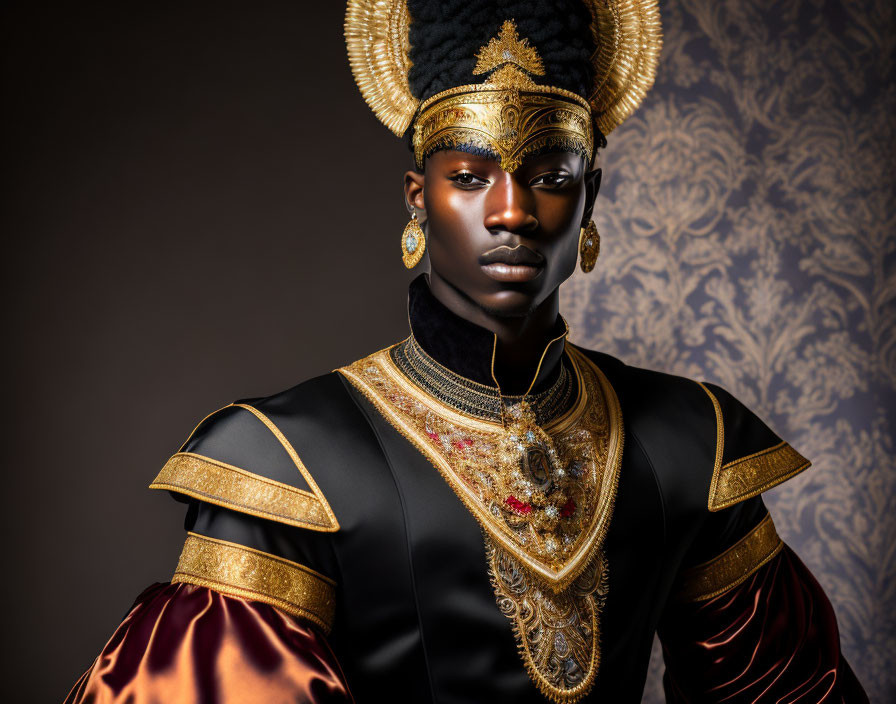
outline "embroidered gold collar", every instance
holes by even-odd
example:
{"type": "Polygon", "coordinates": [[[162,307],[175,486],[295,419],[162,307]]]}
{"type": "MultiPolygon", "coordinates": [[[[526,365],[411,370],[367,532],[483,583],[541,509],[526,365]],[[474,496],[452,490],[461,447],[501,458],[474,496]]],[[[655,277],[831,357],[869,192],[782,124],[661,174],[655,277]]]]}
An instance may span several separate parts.
{"type": "Polygon", "coordinates": [[[430,460],[484,530],[491,579],[501,611],[511,620],[528,673],[540,690],[555,702],[576,702],[591,690],[599,662],[599,615],[607,590],[607,566],[602,549],[614,506],[623,442],[621,410],[614,391],[602,371],[572,345],[566,345],[576,380],[577,397],[568,410],[540,427],[526,400],[509,405],[504,423],[487,421],[456,409],[425,392],[401,371],[387,348],[339,370],[373,403],[389,422],[430,460]]]}
{"type": "MultiPolygon", "coordinates": [[[[388,350],[393,362],[423,393],[433,397],[457,411],[480,419],[501,423],[505,405],[519,404],[524,398],[535,414],[537,422],[541,424],[559,415],[568,409],[576,389],[570,366],[562,356],[558,363],[559,372],[555,381],[543,391],[521,395],[502,395],[497,386],[488,386],[467,378],[442,365],[425,351],[413,335],[388,350]]],[[[555,338],[548,346],[555,342],[560,338],[555,338]]]]}

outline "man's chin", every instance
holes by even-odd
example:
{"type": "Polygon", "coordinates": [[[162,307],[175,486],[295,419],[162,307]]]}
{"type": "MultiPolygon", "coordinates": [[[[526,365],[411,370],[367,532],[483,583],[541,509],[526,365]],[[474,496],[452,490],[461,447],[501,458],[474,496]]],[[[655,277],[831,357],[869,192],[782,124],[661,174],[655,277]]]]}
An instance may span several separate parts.
{"type": "Polygon", "coordinates": [[[496,296],[492,296],[480,301],[476,301],[477,305],[486,313],[492,317],[499,318],[522,318],[528,316],[534,312],[540,302],[535,297],[518,292],[503,292],[496,296]]]}

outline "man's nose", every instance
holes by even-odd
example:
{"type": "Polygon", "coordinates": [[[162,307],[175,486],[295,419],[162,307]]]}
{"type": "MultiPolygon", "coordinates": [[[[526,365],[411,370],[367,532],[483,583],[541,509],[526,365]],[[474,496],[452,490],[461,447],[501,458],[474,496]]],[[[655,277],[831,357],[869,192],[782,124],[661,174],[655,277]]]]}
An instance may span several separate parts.
{"type": "Polygon", "coordinates": [[[486,204],[486,217],[484,222],[486,229],[495,234],[502,231],[524,234],[538,227],[538,221],[533,212],[534,202],[531,191],[523,186],[509,172],[502,172],[501,176],[490,186],[486,204]]]}

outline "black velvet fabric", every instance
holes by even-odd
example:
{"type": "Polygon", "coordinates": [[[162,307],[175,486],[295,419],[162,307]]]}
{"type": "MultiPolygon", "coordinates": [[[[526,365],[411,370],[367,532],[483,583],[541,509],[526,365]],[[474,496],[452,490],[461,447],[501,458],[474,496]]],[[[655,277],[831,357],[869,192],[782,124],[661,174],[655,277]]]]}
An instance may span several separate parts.
{"type": "MultiPolygon", "coordinates": [[[[421,274],[412,281],[409,287],[408,316],[412,332],[419,345],[436,361],[459,375],[483,385],[495,387],[491,372],[491,361],[494,342],[494,333],[472,323],[452,312],[433,295],[429,287],[426,274],[421,274]]],[[[558,378],[566,340],[559,340],[549,347],[532,392],[536,393],[549,387],[558,378]]],[[[529,386],[535,373],[535,367],[524,370],[496,369],[496,375],[501,383],[501,392],[506,395],[518,395],[524,393],[529,386]]],[[[543,340],[544,346],[564,332],[566,326],[559,315],[543,340]]]]}
{"type": "Polygon", "coordinates": [[[780,443],[782,439],[772,431],[755,413],[745,406],[726,390],[714,384],[706,383],[707,388],[713,393],[719,403],[724,421],[724,441],[722,463],[725,464],[754,453],[764,450],[780,443]]]}
{"type": "Polygon", "coordinates": [[[487,2],[464,0],[407,0],[411,18],[409,58],[412,64],[408,77],[412,93],[422,101],[443,90],[457,86],[483,82],[487,74],[473,75],[477,52],[499,33],[504,20],[513,19],[518,27],[519,36],[537,49],[545,68],[545,75],[531,77],[538,83],[567,89],[586,97],[593,80],[593,69],[589,60],[595,49],[595,42],[590,30],[591,15],[581,0],[491,0],[487,2]]]}

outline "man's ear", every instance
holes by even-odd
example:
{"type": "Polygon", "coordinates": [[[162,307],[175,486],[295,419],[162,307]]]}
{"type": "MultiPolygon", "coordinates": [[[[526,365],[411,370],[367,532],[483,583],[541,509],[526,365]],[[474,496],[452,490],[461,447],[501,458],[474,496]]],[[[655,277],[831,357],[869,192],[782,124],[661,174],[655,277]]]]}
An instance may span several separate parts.
{"type": "Polygon", "coordinates": [[[408,208],[414,208],[417,212],[418,220],[422,221],[425,220],[425,206],[423,194],[424,190],[425,174],[415,171],[406,171],[404,178],[404,188],[406,204],[408,208]]]}
{"type": "Polygon", "coordinates": [[[581,226],[585,227],[592,217],[595,200],[600,188],[602,176],[602,169],[599,168],[586,173],[584,178],[586,191],[585,198],[585,207],[581,226]]]}

